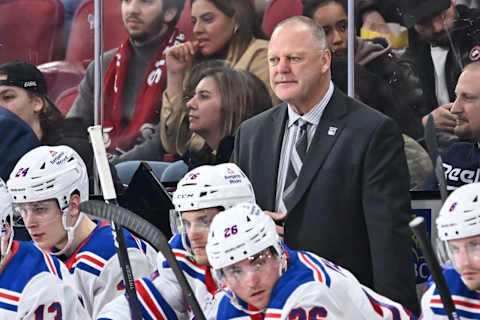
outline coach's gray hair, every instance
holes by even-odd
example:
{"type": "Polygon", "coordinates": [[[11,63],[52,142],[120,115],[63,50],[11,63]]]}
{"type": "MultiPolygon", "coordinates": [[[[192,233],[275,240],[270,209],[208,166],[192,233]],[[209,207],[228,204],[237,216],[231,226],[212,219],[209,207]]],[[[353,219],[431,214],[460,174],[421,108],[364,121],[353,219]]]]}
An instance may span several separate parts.
{"type": "Polygon", "coordinates": [[[325,33],[323,29],[320,25],[310,18],[305,16],[293,16],[282,21],[276,25],[272,34],[276,32],[280,28],[286,26],[290,24],[302,24],[308,27],[312,32],[312,34],[319,50],[322,51],[328,48],[328,44],[327,42],[325,33]]]}

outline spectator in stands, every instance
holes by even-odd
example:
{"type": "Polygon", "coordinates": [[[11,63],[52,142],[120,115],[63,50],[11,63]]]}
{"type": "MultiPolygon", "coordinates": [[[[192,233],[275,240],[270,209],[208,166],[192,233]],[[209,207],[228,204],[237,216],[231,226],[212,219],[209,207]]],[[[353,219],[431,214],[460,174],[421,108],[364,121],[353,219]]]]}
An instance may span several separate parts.
{"type": "MultiPolygon", "coordinates": [[[[389,99],[393,103],[383,105],[380,111],[396,120],[402,130],[402,132],[416,139],[423,137],[423,127],[421,121],[422,114],[416,111],[423,109],[425,101],[422,91],[418,89],[419,85],[419,79],[410,64],[401,61],[393,54],[391,46],[387,39],[380,37],[366,40],[356,36],[355,41],[355,62],[382,79],[389,90],[395,95],[396,99],[389,99]]],[[[326,34],[329,47],[334,57],[346,57],[348,36],[347,5],[347,0],[304,0],[303,15],[310,17],[322,26],[326,34]]]]}
{"type": "MultiPolygon", "coordinates": [[[[455,132],[457,116],[449,111],[452,107],[451,103],[455,98],[455,86],[464,65],[480,59],[480,35],[478,31],[480,27],[480,11],[471,9],[461,5],[455,6],[455,0],[417,0],[405,8],[404,20],[406,25],[410,28],[410,44],[404,56],[415,64],[427,101],[427,108],[423,111],[423,115],[433,114],[436,129],[449,134],[456,134],[463,138],[468,136],[468,132],[455,132]]],[[[447,140],[441,139],[442,144],[450,143],[454,136],[447,140]]],[[[427,116],[423,116],[423,123],[426,124],[427,116]]]]}
{"type": "MultiPolygon", "coordinates": [[[[178,124],[183,122],[183,118],[187,117],[188,110],[182,99],[183,90],[185,85],[186,75],[192,64],[211,59],[223,59],[229,61],[235,69],[243,69],[249,71],[261,79],[269,89],[268,82],[267,50],[268,44],[256,21],[253,7],[250,1],[212,0],[192,0],[193,41],[178,45],[169,49],[166,54],[167,66],[167,86],[163,98],[163,107],[161,113],[161,133],[162,145],[167,152],[182,154],[186,151],[186,146],[179,143],[178,135],[183,134],[178,124]]],[[[190,146],[196,150],[200,150],[204,147],[205,141],[198,137],[190,146]]],[[[278,101],[275,95],[271,92],[272,100],[278,101]]]]}
{"type": "Polygon", "coordinates": [[[402,15],[403,10],[408,0],[355,0],[356,8],[356,18],[357,22],[356,24],[357,28],[361,27],[381,33],[387,34],[391,32],[386,22],[393,22],[403,24],[402,15]]]}
{"type": "Polygon", "coordinates": [[[330,72],[331,56],[323,29],[308,17],[292,17],[277,24],[270,40],[268,54],[271,85],[276,94],[284,103],[244,122],[237,131],[232,159],[249,177],[255,190],[257,202],[262,208],[271,211],[270,215],[285,227],[279,226],[278,231],[284,235],[286,244],[291,248],[311,251],[349,269],[363,284],[417,312],[419,308],[415,291],[415,280],[411,263],[409,222],[410,206],[408,172],[400,130],[392,119],[348,97],[332,84],[330,72]]]}
{"type": "MultiPolygon", "coordinates": [[[[395,100],[392,95],[392,89],[377,75],[369,71],[363,66],[355,64],[355,97],[367,105],[388,115],[388,111],[384,111],[385,107],[395,105],[395,100]]],[[[415,189],[421,187],[425,180],[432,170],[432,163],[426,151],[421,145],[408,135],[402,134],[404,142],[404,149],[409,170],[410,182],[410,189],[415,189]]],[[[346,58],[334,58],[332,61],[332,82],[341,90],[345,92],[347,89],[347,82],[348,68],[346,58]]]]}
{"type": "MultiPolygon", "coordinates": [[[[149,137],[154,138],[159,134],[154,134],[156,130],[162,103],[161,97],[166,85],[166,76],[165,49],[184,40],[184,36],[177,31],[174,27],[183,8],[183,1],[173,0],[154,0],[150,1],[136,0],[122,0],[121,5],[121,11],[124,25],[129,35],[119,48],[106,52],[104,56],[104,115],[103,114],[106,145],[110,154],[117,155],[129,150],[149,137]]],[[[88,126],[94,123],[94,85],[94,66],[92,62],[88,67],[86,75],[79,86],[79,94],[66,117],[81,117],[88,126]]],[[[141,155],[140,159],[149,160],[141,155]]]]}
{"type": "MultiPolygon", "coordinates": [[[[403,24],[403,15],[405,7],[408,5],[408,0],[356,0],[356,16],[358,21],[357,26],[362,25],[364,28],[377,31],[381,33],[389,33],[390,31],[387,25],[387,22],[393,22],[403,24]]],[[[473,8],[480,8],[480,0],[458,0],[455,2],[459,5],[464,5],[473,8]]]]}
{"type": "Polygon", "coordinates": [[[207,141],[205,147],[200,151],[188,149],[184,156],[184,160],[189,165],[189,170],[204,164],[216,164],[228,162],[233,151],[234,135],[241,122],[271,107],[272,103],[266,85],[257,77],[246,70],[235,70],[228,66],[208,68],[208,63],[200,63],[195,68],[201,71],[195,82],[197,83],[193,96],[186,104],[188,111],[188,120],[185,124],[185,131],[193,134],[185,134],[185,145],[188,145],[194,132],[207,141]]]}
{"type": "MultiPolygon", "coordinates": [[[[92,174],[92,167],[93,155],[89,144],[87,131],[81,120],[77,118],[65,119],[61,113],[50,100],[47,95],[46,81],[43,75],[34,65],[25,62],[16,61],[0,64],[0,106],[4,107],[16,115],[33,130],[36,137],[42,145],[69,145],[77,151],[88,166],[90,177],[92,174]]],[[[38,143],[32,143],[31,146],[38,146],[38,143]]],[[[7,128],[2,125],[4,131],[7,128]]],[[[25,127],[24,131],[29,132],[25,127]]],[[[15,122],[21,122],[16,119],[15,122]]],[[[12,115],[8,116],[12,119],[12,115]]]]}
{"type": "MultiPolygon", "coordinates": [[[[450,112],[457,117],[456,125],[454,131],[460,136],[467,134],[473,136],[473,142],[457,142],[444,149],[441,154],[446,177],[447,189],[452,190],[466,184],[480,181],[480,153],[478,142],[480,139],[480,62],[474,62],[466,66],[459,78],[455,91],[456,99],[452,105],[450,112]]],[[[438,189],[437,179],[432,171],[429,177],[425,182],[424,189],[430,190],[434,190],[438,189]]]]}

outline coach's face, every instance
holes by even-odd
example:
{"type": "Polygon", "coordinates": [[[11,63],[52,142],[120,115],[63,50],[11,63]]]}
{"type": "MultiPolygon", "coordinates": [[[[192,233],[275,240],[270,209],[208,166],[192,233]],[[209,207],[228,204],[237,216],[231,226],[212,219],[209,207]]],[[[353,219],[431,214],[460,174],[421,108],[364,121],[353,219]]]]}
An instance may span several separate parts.
{"type": "Polygon", "coordinates": [[[270,84],[276,95],[282,100],[290,104],[299,114],[303,114],[309,111],[322,97],[328,87],[330,80],[330,65],[331,55],[329,49],[321,49],[319,42],[315,39],[310,27],[301,23],[296,22],[286,24],[276,29],[272,35],[269,45],[268,54],[270,77],[270,84]]]}

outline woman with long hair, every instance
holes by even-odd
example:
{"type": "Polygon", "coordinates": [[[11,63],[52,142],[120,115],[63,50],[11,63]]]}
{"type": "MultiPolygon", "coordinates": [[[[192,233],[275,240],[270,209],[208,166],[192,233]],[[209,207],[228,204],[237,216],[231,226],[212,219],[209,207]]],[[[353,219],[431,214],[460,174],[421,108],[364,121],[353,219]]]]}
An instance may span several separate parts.
{"type": "Polygon", "coordinates": [[[200,72],[192,72],[196,76],[190,79],[189,86],[194,88],[192,95],[186,98],[187,115],[184,119],[188,120],[178,126],[186,128],[182,132],[191,132],[177,140],[184,144],[186,151],[183,157],[190,169],[205,164],[216,164],[228,162],[233,149],[234,133],[243,121],[265,110],[271,106],[271,100],[267,88],[261,80],[250,72],[243,70],[236,70],[224,65],[209,67],[204,63],[199,66],[200,72]],[[197,136],[205,140],[205,146],[199,151],[188,143],[197,136]]]}
{"type": "MultiPolygon", "coordinates": [[[[274,103],[279,103],[278,99],[270,89],[267,56],[268,42],[256,21],[254,9],[250,0],[191,0],[191,11],[193,27],[193,40],[170,48],[166,53],[167,73],[167,87],[164,91],[160,126],[162,145],[166,152],[182,154],[186,151],[185,146],[177,141],[177,137],[185,134],[178,125],[186,117],[188,110],[182,98],[186,80],[193,66],[199,62],[214,59],[222,59],[228,61],[234,69],[246,70],[257,76],[266,86],[274,103]]],[[[203,148],[205,142],[200,139],[189,146],[197,150],[203,148]]]]}

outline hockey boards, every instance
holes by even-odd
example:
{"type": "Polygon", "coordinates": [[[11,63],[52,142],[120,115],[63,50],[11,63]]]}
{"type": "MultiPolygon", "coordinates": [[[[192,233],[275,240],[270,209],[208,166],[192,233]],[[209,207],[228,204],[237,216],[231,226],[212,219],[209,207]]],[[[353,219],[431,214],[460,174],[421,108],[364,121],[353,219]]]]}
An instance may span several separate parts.
{"type": "Polygon", "coordinates": [[[135,232],[147,241],[157,250],[162,252],[173,271],[183,291],[188,304],[195,316],[199,320],[205,320],[205,317],[195,297],[190,285],[184,275],[166,238],[162,232],[148,221],[128,210],[122,207],[116,206],[97,200],[82,201],[79,206],[80,210],[88,214],[107,221],[113,221],[135,232]]]}

